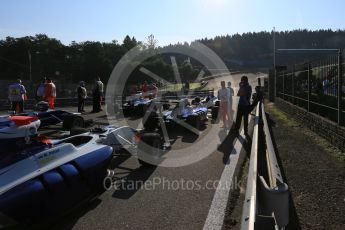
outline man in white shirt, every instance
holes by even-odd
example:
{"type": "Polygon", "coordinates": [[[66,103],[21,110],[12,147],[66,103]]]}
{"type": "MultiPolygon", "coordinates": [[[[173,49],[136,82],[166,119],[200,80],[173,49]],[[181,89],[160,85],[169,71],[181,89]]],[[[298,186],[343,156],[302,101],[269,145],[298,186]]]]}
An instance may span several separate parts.
{"type": "Polygon", "coordinates": [[[225,81],[221,81],[221,89],[218,90],[218,98],[220,101],[220,110],[219,110],[222,117],[223,123],[224,124],[223,128],[227,128],[228,126],[228,118],[229,120],[228,111],[230,99],[230,91],[225,85],[225,81]]]}
{"type": "Polygon", "coordinates": [[[234,91],[232,87],[231,88],[231,83],[229,80],[228,84],[228,88],[230,92],[229,102],[228,109],[228,114],[229,124],[231,127],[233,120],[233,115],[232,117],[233,112],[232,108],[233,102],[233,98],[232,98],[234,95],[234,91]]]}
{"type": "Polygon", "coordinates": [[[102,111],[101,104],[102,99],[104,91],[104,86],[100,78],[101,77],[97,77],[93,88],[93,108],[92,112],[95,113],[102,111]]]}

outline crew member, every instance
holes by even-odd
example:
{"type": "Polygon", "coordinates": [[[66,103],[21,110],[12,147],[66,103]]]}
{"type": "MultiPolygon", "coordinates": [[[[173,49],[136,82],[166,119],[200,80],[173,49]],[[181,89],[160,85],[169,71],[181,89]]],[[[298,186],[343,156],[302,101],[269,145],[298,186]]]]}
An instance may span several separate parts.
{"type": "Polygon", "coordinates": [[[221,88],[218,92],[218,98],[220,101],[220,106],[219,110],[221,114],[224,126],[222,127],[226,129],[228,125],[228,119],[229,119],[228,115],[228,111],[230,96],[230,91],[225,85],[225,81],[221,81],[221,88]]]}
{"type": "Polygon", "coordinates": [[[229,101],[228,112],[229,123],[231,127],[233,120],[233,112],[232,108],[233,102],[233,98],[232,98],[234,95],[234,91],[232,87],[231,88],[231,83],[230,80],[227,84],[228,86],[227,88],[229,89],[230,93],[229,101]]]}
{"type": "Polygon", "coordinates": [[[26,90],[24,86],[22,85],[22,81],[19,79],[17,79],[17,82],[9,86],[8,95],[8,97],[11,103],[11,107],[12,111],[15,111],[15,113],[19,113],[23,112],[24,108],[24,101],[26,98],[26,90]]]}
{"type": "Polygon", "coordinates": [[[101,104],[102,99],[104,90],[104,86],[102,81],[101,81],[100,77],[97,77],[93,88],[93,108],[92,112],[95,113],[102,111],[101,104]]]}
{"type": "Polygon", "coordinates": [[[87,99],[87,91],[85,87],[85,82],[83,81],[82,80],[79,84],[78,88],[77,89],[78,105],[78,112],[85,112],[84,108],[85,102],[86,97],[87,99]]]}
{"type": "Polygon", "coordinates": [[[44,100],[47,102],[50,109],[54,109],[55,107],[56,91],[56,87],[52,80],[48,78],[46,82],[44,94],[44,100]]]}
{"type": "Polygon", "coordinates": [[[36,92],[36,99],[37,101],[41,101],[44,100],[44,96],[46,83],[46,78],[43,78],[41,83],[38,86],[36,92]]]}
{"type": "Polygon", "coordinates": [[[241,124],[242,118],[243,116],[244,124],[244,131],[247,135],[248,131],[248,116],[250,112],[250,100],[252,92],[252,89],[248,82],[248,77],[246,76],[242,76],[240,84],[239,83],[240,88],[237,95],[238,96],[240,97],[238,105],[237,115],[236,117],[235,130],[238,134],[241,124]]]}

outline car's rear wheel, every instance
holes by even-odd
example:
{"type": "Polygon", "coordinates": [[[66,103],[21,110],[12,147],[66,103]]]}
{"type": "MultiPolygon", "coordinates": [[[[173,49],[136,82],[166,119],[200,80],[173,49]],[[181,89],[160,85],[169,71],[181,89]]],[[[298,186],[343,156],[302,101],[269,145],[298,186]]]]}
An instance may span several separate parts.
{"type": "Polygon", "coordinates": [[[216,121],[218,118],[219,110],[219,106],[215,106],[213,107],[212,108],[211,114],[212,116],[212,120],[216,121]]]}
{"type": "Polygon", "coordinates": [[[75,127],[74,127],[70,129],[70,136],[78,135],[81,134],[89,132],[89,130],[85,128],[75,127]]]}
{"type": "Polygon", "coordinates": [[[161,137],[159,134],[155,133],[145,133],[143,134],[142,135],[141,140],[138,145],[138,159],[139,163],[143,166],[147,166],[152,167],[157,166],[153,163],[159,163],[158,160],[161,155],[162,151],[161,146],[162,146],[162,142],[161,137]]]}
{"type": "Polygon", "coordinates": [[[189,116],[187,120],[187,123],[193,127],[194,128],[198,130],[200,130],[201,124],[201,117],[198,115],[192,115],[194,116],[189,116]]]}
{"type": "Polygon", "coordinates": [[[63,123],[63,130],[70,130],[74,128],[82,128],[86,125],[85,124],[83,117],[76,115],[70,115],[65,117],[64,116],[63,123]]]}
{"type": "Polygon", "coordinates": [[[163,104],[163,110],[169,110],[170,108],[170,104],[163,104]]]}
{"type": "Polygon", "coordinates": [[[159,125],[159,123],[158,116],[156,112],[148,112],[150,111],[146,112],[147,117],[146,121],[143,121],[143,125],[146,131],[153,131],[157,129],[159,125]]]}

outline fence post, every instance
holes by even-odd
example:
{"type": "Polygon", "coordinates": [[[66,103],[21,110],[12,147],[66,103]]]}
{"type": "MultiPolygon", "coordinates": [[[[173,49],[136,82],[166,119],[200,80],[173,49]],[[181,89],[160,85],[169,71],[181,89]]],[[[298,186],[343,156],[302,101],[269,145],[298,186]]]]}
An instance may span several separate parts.
{"type": "Polygon", "coordinates": [[[275,96],[276,98],[275,91],[275,86],[276,88],[275,79],[275,74],[273,69],[270,69],[269,71],[268,86],[268,90],[269,100],[272,102],[274,102],[275,96]]]}
{"type": "Polygon", "coordinates": [[[277,91],[278,93],[277,87],[277,83],[278,79],[277,81],[277,75],[276,66],[274,66],[274,97],[273,101],[275,102],[275,100],[278,96],[277,91]]]}
{"type": "Polygon", "coordinates": [[[293,65],[292,78],[292,97],[293,95],[292,100],[293,104],[295,104],[295,92],[294,85],[295,71],[295,65],[293,65]]]}
{"type": "Polygon", "coordinates": [[[343,76],[342,73],[343,70],[342,65],[342,49],[339,49],[338,56],[338,91],[338,125],[342,125],[342,94],[343,96],[342,89],[343,80],[342,77],[343,76]]]}
{"type": "Polygon", "coordinates": [[[282,94],[283,98],[282,96],[283,100],[285,100],[285,71],[283,71],[283,78],[282,87],[283,85],[282,90],[282,94]]]}
{"type": "Polygon", "coordinates": [[[310,103],[311,87],[311,81],[310,77],[311,65],[312,64],[308,63],[308,97],[307,95],[308,102],[307,109],[308,107],[308,112],[310,112],[310,103]]]}

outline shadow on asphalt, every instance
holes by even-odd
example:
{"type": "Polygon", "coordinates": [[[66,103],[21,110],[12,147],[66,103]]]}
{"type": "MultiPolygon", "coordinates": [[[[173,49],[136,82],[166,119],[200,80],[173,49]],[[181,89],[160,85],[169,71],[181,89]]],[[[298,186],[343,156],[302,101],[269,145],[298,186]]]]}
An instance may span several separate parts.
{"type": "Polygon", "coordinates": [[[226,129],[221,129],[218,134],[219,139],[224,141],[218,146],[218,151],[222,153],[223,153],[223,164],[228,164],[230,163],[229,160],[230,155],[233,149],[234,148],[233,143],[236,137],[236,134],[230,132],[228,134],[226,129]]]}
{"type": "MultiPolygon", "coordinates": [[[[183,127],[179,126],[175,126],[174,128],[169,126],[167,126],[168,135],[170,140],[170,144],[173,145],[177,140],[181,138],[181,142],[186,143],[195,143],[199,137],[199,135],[197,135],[189,130],[183,127]]],[[[205,131],[207,128],[207,124],[205,124],[201,126],[199,130],[201,132],[205,131]]],[[[160,134],[163,135],[162,131],[160,131],[160,134]]]]}
{"type": "MultiPolygon", "coordinates": [[[[232,152],[234,148],[234,141],[237,137],[238,138],[243,147],[244,151],[245,151],[248,158],[250,158],[251,147],[252,143],[252,139],[250,135],[249,134],[245,134],[245,138],[243,138],[243,136],[231,131],[230,129],[229,133],[227,129],[221,129],[218,134],[219,139],[224,141],[219,145],[218,150],[224,154],[223,159],[223,164],[227,164],[231,163],[229,161],[230,155],[232,152]]],[[[253,127],[249,126],[249,133],[252,133],[253,129],[253,127]]]]}
{"type": "Polygon", "coordinates": [[[79,205],[55,220],[44,224],[39,226],[34,226],[27,228],[30,229],[47,229],[56,230],[61,229],[68,230],[73,229],[74,225],[78,222],[79,219],[89,212],[97,208],[99,204],[101,204],[102,200],[98,198],[95,198],[95,199],[87,201],[79,205]]]}
{"type": "Polygon", "coordinates": [[[122,178],[117,185],[115,192],[112,195],[112,197],[120,199],[128,199],[133,196],[136,192],[143,188],[143,186],[145,182],[152,174],[155,170],[157,168],[153,166],[147,167],[149,166],[142,166],[133,170],[126,168],[130,171],[129,174],[123,177],[122,178]]]}
{"type": "MultiPolygon", "coordinates": [[[[274,149],[276,153],[276,157],[282,174],[282,176],[287,185],[289,185],[289,183],[287,180],[283,165],[282,167],[282,164],[280,156],[276,143],[275,137],[272,128],[276,126],[276,122],[272,119],[268,113],[266,113],[267,121],[271,135],[271,137],[274,149]]],[[[289,214],[290,218],[289,219],[289,223],[286,228],[288,230],[300,230],[301,228],[299,219],[294,202],[292,198],[291,193],[289,193],[289,214]]]]}
{"type": "Polygon", "coordinates": [[[242,138],[241,144],[242,142],[244,149],[247,154],[248,158],[250,157],[252,143],[252,139],[250,135],[249,134],[245,134],[246,139],[243,139],[242,135],[240,138],[242,138]]]}

